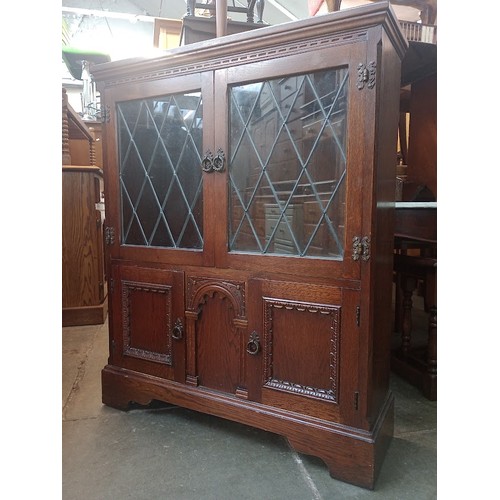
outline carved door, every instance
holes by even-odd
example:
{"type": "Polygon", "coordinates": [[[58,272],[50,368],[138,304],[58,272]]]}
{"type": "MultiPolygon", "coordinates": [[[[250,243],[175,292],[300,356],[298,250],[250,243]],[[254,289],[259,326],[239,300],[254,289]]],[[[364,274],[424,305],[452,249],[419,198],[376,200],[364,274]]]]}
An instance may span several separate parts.
{"type": "Polygon", "coordinates": [[[220,275],[209,277],[197,273],[187,277],[186,309],[187,373],[187,383],[246,398],[247,392],[245,365],[245,349],[247,320],[246,315],[246,285],[244,280],[224,277],[220,275]]]}
{"type": "Polygon", "coordinates": [[[359,339],[359,324],[357,313],[360,298],[359,290],[325,285],[263,279],[254,279],[249,282],[249,294],[254,298],[249,305],[249,318],[248,329],[250,333],[248,349],[249,356],[247,364],[248,398],[269,405],[331,420],[349,422],[356,417],[358,384],[358,364],[356,356],[359,339]]]}
{"type": "Polygon", "coordinates": [[[155,269],[126,265],[114,265],[112,269],[112,284],[113,288],[110,327],[113,335],[110,341],[110,363],[136,371],[180,382],[184,382],[184,305],[183,296],[184,280],[183,273],[178,271],[155,269]]]}

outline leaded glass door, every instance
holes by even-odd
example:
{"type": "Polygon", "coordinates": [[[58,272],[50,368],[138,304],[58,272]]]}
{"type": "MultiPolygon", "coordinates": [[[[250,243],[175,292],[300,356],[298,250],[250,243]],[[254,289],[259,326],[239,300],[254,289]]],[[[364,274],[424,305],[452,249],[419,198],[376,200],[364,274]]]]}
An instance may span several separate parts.
{"type": "Polygon", "coordinates": [[[109,174],[116,179],[110,183],[112,191],[109,195],[119,201],[111,204],[111,217],[116,223],[120,244],[113,257],[139,257],[146,261],[150,260],[175,263],[196,264],[210,262],[211,246],[210,227],[206,225],[204,203],[209,195],[201,167],[204,148],[204,144],[209,144],[213,129],[206,117],[213,96],[212,73],[173,78],[164,82],[149,82],[140,84],[140,98],[134,98],[134,93],[129,86],[121,92],[115,92],[113,105],[117,131],[115,156],[110,163],[117,166],[109,174]]]}
{"type": "Polygon", "coordinates": [[[295,272],[323,276],[334,274],[340,277],[359,278],[359,263],[352,260],[352,241],[361,231],[362,170],[365,152],[359,148],[363,102],[356,93],[357,68],[340,57],[338,52],[324,51],[314,65],[300,56],[246,66],[244,74],[236,68],[219,72],[216,78],[219,89],[225,81],[227,92],[217,100],[217,107],[225,106],[228,118],[227,128],[216,130],[216,143],[223,143],[222,133],[226,133],[227,169],[226,191],[227,207],[223,207],[228,215],[225,242],[225,252],[221,252],[220,266],[268,271],[288,270],[292,257],[295,272]],[[290,75],[291,68],[305,69],[290,75]]]}

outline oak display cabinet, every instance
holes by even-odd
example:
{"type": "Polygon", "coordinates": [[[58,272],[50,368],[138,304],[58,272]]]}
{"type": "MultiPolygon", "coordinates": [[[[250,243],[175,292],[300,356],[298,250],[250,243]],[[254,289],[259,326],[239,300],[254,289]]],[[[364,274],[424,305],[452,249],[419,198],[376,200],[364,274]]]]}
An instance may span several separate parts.
{"type": "Polygon", "coordinates": [[[368,488],[373,488],[393,432],[393,397],[389,389],[390,357],[392,266],[396,152],[401,61],[407,47],[389,3],[379,3],[176,48],[159,57],[124,60],[95,66],[93,74],[101,94],[105,124],[103,132],[107,213],[107,261],[110,280],[110,358],[102,373],[102,397],[104,404],[121,409],[160,400],[284,435],[296,451],[322,458],[333,477],[368,488]]]}

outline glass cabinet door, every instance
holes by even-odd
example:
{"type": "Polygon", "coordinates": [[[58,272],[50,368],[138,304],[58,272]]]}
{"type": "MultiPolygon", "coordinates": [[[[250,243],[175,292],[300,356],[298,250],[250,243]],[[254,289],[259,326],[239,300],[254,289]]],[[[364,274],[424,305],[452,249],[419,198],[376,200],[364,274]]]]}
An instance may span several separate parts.
{"type": "Polygon", "coordinates": [[[226,252],[223,266],[270,270],[290,266],[289,257],[295,257],[294,266],[321,274],[335,270],[338,276],[354,277],[360,272],[352,260],[352,239],[359,233],[361,222],[361,193],[359,181],[362,164],[360,155],[351,154],[355,147],[349,133],[354,126],[353,116],[360,117],[360,104],[352,96],[356,91],[356,68],[342,61],[337,55],[338,65],[330,56],[323,59],[329,64],[295,74],[280,74],[280,68],[307,67],[303,57],[300,64],[286,63],[251,65],[245,69],[246,80],[242,81],[238,70],[227,70],[227,184],[227,229],[226,252]]]}
{"type": "Polygon", "coordinates": [[[114,154],[108,164],[115,165],[110,175],[114,178],[110,185],[115,191],[110,194],[119,202],[112,204],[115,210],[113,214],[120,242],[119,249],[114,256],[138,258],[148,261],[194,264],[199,264],[206,260],[204,253],[211,244],[207,244],[204,203],[207,196],[203,173],[201,168],[204,144],[209,143],[210,126],[206,127],[207,119],[206,101],[211,102],[213,74],[194,74],[162,81],[138,83],[135,91],[128,86],[113,93],[113,103],[116,135],[114,154]]]}
{"type": "Polygon", "coordinates": [[[230,168],[229,173],[229,251],[342,259],[344,252],[346,161],[346,138],[348,87],[347,68],[342,67],[302,75],[271,79],[249,84],[231,86],[229,90],[229,114],[230,118],[229,147],[230,168]]]}
{"type": "Polygon", "coordinates": [[[203,108],[201,91],[185,93],[178,93],[130,101],[118,102],[116,107],[117,119],[121,212],[121,244],[186,249],[203,249],[203,199],[201,163],[202,146],[203,108]]]}

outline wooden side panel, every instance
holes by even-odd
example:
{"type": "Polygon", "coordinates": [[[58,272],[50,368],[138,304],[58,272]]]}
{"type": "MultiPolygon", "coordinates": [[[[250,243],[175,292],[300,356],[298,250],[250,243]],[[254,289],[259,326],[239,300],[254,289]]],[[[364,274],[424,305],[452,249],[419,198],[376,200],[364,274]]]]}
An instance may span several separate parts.
{"type": "Polygon", "coordinates": [[[77,165],[92,165],[91,152],[88,139],[70,139],[69,146],[72,164],[77,165]]]}
{"type": "Polygon", "coordinates": [[[103,294],[104,280],[102,258],[103,251],[98,233],[102,228],[101,214],[94,205],[99,201],[99,193],[95,181],[100,178],[92,171],[77,170],[73,171],[64,170],[62,175],[62,308],[71,308],[93,306],[101,303],[104,299],[103,294]]]}
{"type": "Polygon", "coordinates": [[[392,324],[391,306],[392,292],[394,227],[395,174],[399,104],[400,58],[388,40],[387,35],[383,32],[382,41],[376,47],[373,43],[372,51],[377,50],[379,63],[376,88],[377,94],[374,137],[376,142],[372,196],[372,213],[371,217],[372,253],[369,267],[363,277],[368,293],[364,294],[361,315],[361,330],[367,334],[366,343],[360,345],[360,352],[367,357],[359,363],[367,367],[366,375],[368,399],[366,409],[362,401],[362,410],[372,422],[376,419],[389,391],[390,363],[390,344],[392,324]],[[364,347],[369,346],[365,354],[364,347]]]}

